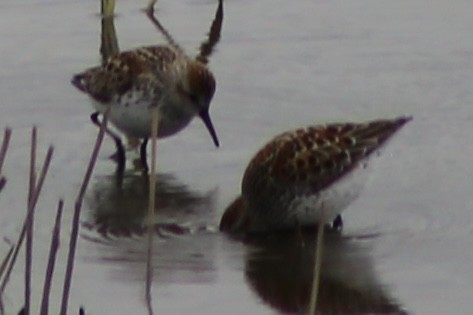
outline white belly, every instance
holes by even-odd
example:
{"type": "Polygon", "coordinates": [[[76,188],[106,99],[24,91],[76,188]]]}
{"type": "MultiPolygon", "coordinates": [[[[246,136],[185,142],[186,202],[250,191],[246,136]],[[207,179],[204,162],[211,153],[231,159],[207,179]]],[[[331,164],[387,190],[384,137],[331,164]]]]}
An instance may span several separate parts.
{"type": "Polygon", "coordinates": [[[110,121],[120,130],[126,134],[138,138],[148,138],[151,133],[151,113],[149,103],[139,103],[119,104],[113,104],[110,113],[110,121]]]}
{"type": "MultiPolygon", "coordinates": [[[[118,129],[127,135],[137,138],[149,138],[151,134],[151,115],[150,102],[129,98],[129,102],[112,102],[110,112],[110,122],[118,129]]],[[[193,116],[180,110],[183,107],[179,104],[169,103],[158,104],[158,135],[160,138],[170,136],[178,132],[188,125],[193,116]]],[[[106,105],[93,101],[94,109],[102,113],[106,111],[106,105]]]]}
{"type": "Polygon", "coordinates": [[[365,185],[368,177],[368,171],[362,165],[366,163],[362,163],[358,168],[354,170],[338,181],[330,187],[315,194],[296,197],[289,206],[288,213],[292,213],[294,221],[303,226],[306,225],[312,225],[319,222],[322,217],[323,221],[329,223],[339,214],[352,202],[356,199],[365,185]]]}
{"type": "MultiPolygon", "coordinates": [[[[151,133],[151,115],[149,106],[150,102],[139,102],[139,101],[130,99],[130,101],[126,103],[111,102],[109,121],[118,129],[127,135],[139,138],[148,138],[151,133]]],[[[103,113],[107,110],[107,105],[93,100],[92,105],[98,112],[103,113]]]]}

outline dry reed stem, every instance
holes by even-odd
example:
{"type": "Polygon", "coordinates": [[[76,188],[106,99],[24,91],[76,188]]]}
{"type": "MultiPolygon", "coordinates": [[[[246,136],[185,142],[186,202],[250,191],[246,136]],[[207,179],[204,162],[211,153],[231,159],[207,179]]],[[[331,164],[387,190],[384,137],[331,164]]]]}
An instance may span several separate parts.
{"type": "Polygon", "coordinates": [[[32,252],[33,242],[33,232],[34,212],[31,206],[33,194],[35,190],[36,174],[36,165],[37,143],[37,130],[36,126],[33,126],[31,133],[30,162],[29,182],[27,202],[28,206],[28,217],[26,231],[25,260],[25,269],[24,274],[25,278],[24,293],[24,299],[25,303],[23,312],[25,315],[29,315],[30,311],[31,287],[32,252]]]}
{"type": "Polygon", "coordinates": [[[58,203],[58,206],[56,214],[55,222],[52,234],[52,240],[51,238],[50,248],[47,267],[46,272],[43,289],[43,293],[40,311],[40,315],[48,315],[49,303],[49,298],[50,294],[53,275],[55,266],[57,251],[59,246],[60,240],[60,226],[64,202],[61,198],[58,203]]]}
{"type": "Polygon", "coordinates": [[[114,23],[114,16],[104,16],[101,20],[101,36],[100,53],[102,57],[102,64],[105,64],[110,56],[115,55],[119,53],[119,46],[115,28],[114,23]]]}
{"type": "Polygon", "coordinates": [[[77,198],[74,207],[71,235],[69,246],[69,249],[64,282],[60,314],[63,315],[67,315],[68,302],[72,278],[73,269],[78,236],[80,219],[80,213],[83,200],[88,185],[93,171],[104,136],[110,110],[109,106],[103,115],[104,117],[100,127],[90,160],[77,198]]]}
{"type": "Polygon", "coordinates": [[[153,239],[154,213],[156,201],[156,150],[158,127],[158,111],[157,107],[153,107],[151,114],[152,121],[151,140],[151,145],[152,149],[151,156],[151,167],[149,177],[149,192],[148,223],[148,240],[147,257],[146,280],[146,298],[149,314],[153,314],[151,290],[152,285],[153,273],[152,259],[153,239]]]}
{"type": "Polygon", "coordinates": [[[115,5],[115,0],[101,0],[101,11],[102,17],[111,17],[114,15],[115,5]]]}
{"type": "Polygon", "coordinates": [[[156,2],[156,1],[151,0],[145,10],[145,12],[147,16],[151,21],[156,28],[161,32],[171,46],[179,52],[185,54],[183,49],[177,43],[170,34],[162,25],[157,19],[154,15],[154,6],[156,2]]]}
{"type": "Polygon", "coordinates": [[[320,282],[321,269],[323,253],[323,241],[325,221],[323,209],[322,209],[318,227],[317,232],[316,251],[313,274],[313,279],[310,299],[309,308],[309,314],[314,315],[316,314],[317,300],[320,282]]]}
{"type": "Polygon", "coordinates": [[[148,4],[145,9],[145,11],[149,12],[153,12],[154,11],[154,7],[157,1],[158,0],[150,0],[148,3],[148,4]]]}
{"type": "Polygon", "coordinates": [[[36,205],[40,195],[45,178],[47,174],[54,150],[54,149],[51,145],[48,149],[45,160],[43,164],[37,184],[34,192],[32,195],[31,202],[28,206],[28,209],[19,238],[17,242],[11,259],[1,284],[0,289],[0,300],[3,295],[6,286],[16,261],[18,254],[26,235],[26,230],[29,223],[30,218],[30,214],[34,209],[36,205]]]}
{"type": "Polygon", "coordinates": [[[3,164],[5,159],[9,144],[12,132],[10,128],[5,128],[2,143],[0,150],[0,173],[1,175],[3,164]]]}
{"type": "Polygon", "coordinates": [[[8,254],[4,258],[1,265],[0,266],[0,278],[2,277],[6,269],[6,267],[8,264],[8,262],[13,253],[14,247],[14,245],[11,245],[8,254]]]}
{"type": "Polygon", "coordinates": [[[0,177],[0,192],[2,191],[5,186],[7,181],[6,182],[6,178],[2,177],[0,177]]]}
{"type": "MultiPolygon", "coordinates": [[[[14,245],[12,245],[11,244],[10,249],[6,257],[4,258],[0,267],[0,279],[1,279],[5,271],[9,261],[14,251],[14,245]]],[[[0,295],[0,314],[4,315],[4,309],[2,297],[0,295]]]]}

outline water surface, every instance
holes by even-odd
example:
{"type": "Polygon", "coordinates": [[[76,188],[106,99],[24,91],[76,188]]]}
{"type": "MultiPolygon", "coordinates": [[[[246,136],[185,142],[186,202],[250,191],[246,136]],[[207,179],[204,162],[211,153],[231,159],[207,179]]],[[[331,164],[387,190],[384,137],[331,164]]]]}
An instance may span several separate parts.
{"type": "MultiPolygon", "coordinates": [[[[197,120],[177,136],[158,142],[158,217],[153,297],[156,314],[260,314],[297,313],[305,306],[314,250],[309,240],[304,248],[298,238],[282,237],[249,243],[217,233],[218,219],[237,193],[245,166],[256,150],[277,133],[304,125],[332,121],[359,121],[410,114],[415,117],[372,163],[371,179],[359,199],[344,212],[345,228],[343,236],[327,236],[322,289],[340,299],[321,302],[326,313],[367,313],[400,314],[405,310],[410,314],[471,314],[470,299],[472,290],[473,230],[473,171],[471,167],[473,123],[471,82],[473,78],[473,4],[468,1],[389,1],[385,0],[333,1],[239,1],[226,1],[222,39],[210,62],[218,85],[211,112],[222,146],[216,150],[202,123],[197,120]]],[[[40,156],[52,142],[56,149],[52,167],[39,202],[35,226],[34,307],[38,306],[56,201],[62,197],[66,200],[62,241],[51,311],[58,308],[72,208],[98,130],[88,121],[91,108],[86,98],[68,83],[72,74],[99,63],[100,25],[98,1],[71,1],[21,0],[0,3],[0,127],[9,126],[15,131],[4,169],[8,182],[0,197],[0,231],[2,238],[16,239],[25,212],[30,129],[33,124],[40,128],[40,156]]],[[[89,314],[144,314],[145,238],[140,230],[147,203],[146,181],[136,173],[127,174],[121,187],[116,186],[113,163],[107,158],[114,150],[112,141],[105,141],[83,209],[81,234],[71,295],[71,310],[83,305],[89,314]]],[[[211,23],[217,2],[204,0],[189,0],[177,2],[159,1],[158,17],[189,54],[195,54],[211,23]]],[[[146,3],[122,0],[117,3],[116,29],[121,50],[164,42],[139,9],[146,3]]],[[[23,275],[20,267],[15,270],[4,301],[9,314],[20,310],[23,275]]],[[[0,257],[5,255],[9,246],[0,242],[0,257]]]]}

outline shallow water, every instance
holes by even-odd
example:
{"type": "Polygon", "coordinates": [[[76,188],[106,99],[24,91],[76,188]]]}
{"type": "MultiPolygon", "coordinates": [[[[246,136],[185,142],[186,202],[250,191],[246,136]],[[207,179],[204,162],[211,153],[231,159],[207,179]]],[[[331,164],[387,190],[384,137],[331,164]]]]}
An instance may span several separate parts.
{"type": "MultiPolygon", "coordinates": [[[[210,63],[219,85],[210,111],[222,145],[216,150],[202,123],[197,120],[177,136],[158,142],[158,213],[153,298],[156,314],[269,314],[301,311],[306,303],[314,250],[309,239],[302,243],[290,237],[275,237],[259,242],[245,242],[217,233],[218,219],[238,192],[242,173],[253,153],[274,135],[299,126],[328,121],[356,121],[410,114],[415,117],[371,164],[371,179],[359,198],[344,213],[344,236],[327,236],[321,289],[331,293],[322,302],[324,313],[374,313],[395,314],[404,309],[410,314],[471,314],[473,235],[473,171],[470,166],[473,149],[473,89],[473,43],[470,39],[473,22],[473,4],[468,1],[387,1],[383,0],[337,1],[239,1],[226,1],[222,38],[210,63]]],[[[73,206],[97,132],[88,117],[92,110],[86,98],[68,83],[72,74],[99,63],[100,23],[97,0],[69,1],[21,0],[0,3],[0,127],[10,126],[14,131],[3,174],[9,181],[0,196],[0,235],[5,239],[16,240],[26,205],[30,126],[38,125],[41,158],[50,142],[56,149],[48,179],[36,209],[33,306],[38,307],[56,202],[60,197],[66,200],[61,248],[51,304],[52,313],[58,308],[73,206]]],[[[104,142],[82,213],[82,225],[71,295],[71,311],[83,305],[89,314],[144,314],[145,239],[140,228],[147,204],[146,181],[136,173],[126,175],[122,187],[117,188],[113,163],[107,158],[115,150],[111,141],[104,142]]],[[[188,0],[177,2],[159,1],[158,17],[179,43],[193,55],[207,32],[216,8],[216,1],[188,0]]],[[[117,3],[116,29],[121,50],[164,42],[139,9],[146,3],[122,0],[117,3]]],[[[16,267],[4,298],[8,315],[22,308],[22,269],[16,267]]],[[[0,258],[7,254],[8,244],[0,241],[0,258]]]]}

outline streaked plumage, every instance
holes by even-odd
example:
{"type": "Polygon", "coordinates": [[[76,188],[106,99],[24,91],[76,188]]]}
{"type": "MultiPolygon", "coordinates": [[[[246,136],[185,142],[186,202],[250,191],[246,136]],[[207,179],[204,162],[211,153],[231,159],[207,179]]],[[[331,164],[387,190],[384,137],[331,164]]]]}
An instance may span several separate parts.
{"type": "MultiPolygon", "coordinates": [[[[140,150],[141,162],[146,170],[146,149],[147,141],[151,134],[151,108],[155,107],[158,111],[158,137],[161,138],[173,135],[185,128],[196,115],[200,117],[209,131],[214,143],[218,148],[219,142],[209,115],[209,106],[215,92],[216,84],[213,74],[207,67],[208,59],[219,40],[223,19],[223,1],[219,0],[216,14],[206,41],[202,43],[199,55],[194,58],[188,57],[154,15],[154,1],[151,1],[146,11],[148,17],[167,40],[167,45],[145,47],[119,53],[109,49],[109,54],[104,55],[102,65],[90,68],[72,78],[72,84],[90,97],[96,112],[91,115],[92,122],[99,126],[98,115],[110,107],[109,121],[133,141],[137,138],[143,139],[140,150]]],[[[113,138],[117,147],[118,169],[123,171],[125,162],[125,151],[120,137],[109,130],[105,131],[113,138]]]]}
{"type": "Polygon", "coordinates": [[[218,140],[208,114],[209,106],[215,91],[215,80],[212,74],[205,65],[184,55],[167,46],[152,46],[124,52],[108,58],[104,65],[91,68],[73,77],[72,82],[77,88],[91,97],[95,109],[103,114],[108,105],[111,105],[110,120],[118,129],[130,136],[138,138],[146,138],[150,136],[151,126],[150,107],[157,106],[159,110],[159,124],[158,137],[170,136],[182,130],[192,119],[197,113],[202,118],[213,138],[215,145],[218,146],[218,140]]]}
{"type": "Polygon", "coordinates": [[[325,222],[331,222],[357,196],[361,187],[342,187],[344,191],[334,190],[336,186],[344,185],[344,180],[353,175],[353,171],[362,166],[370,155],[377,150],[400,128],[412,118],[402,117],[391,120],[380,120],[363,123],[343,123],[309,127],[287,132],[276,137],[263,147],[250,162],[243,177],[242,186],[242,194],[225,211],[220,224],[221,230],[253,232],[291,228],[316,224],[320,218],[322,208],[325,222]]]}

